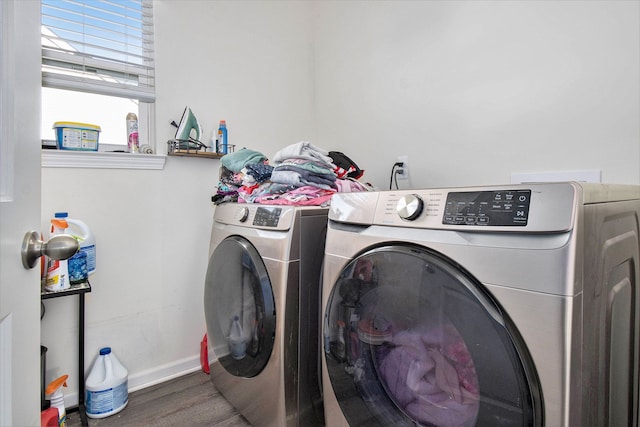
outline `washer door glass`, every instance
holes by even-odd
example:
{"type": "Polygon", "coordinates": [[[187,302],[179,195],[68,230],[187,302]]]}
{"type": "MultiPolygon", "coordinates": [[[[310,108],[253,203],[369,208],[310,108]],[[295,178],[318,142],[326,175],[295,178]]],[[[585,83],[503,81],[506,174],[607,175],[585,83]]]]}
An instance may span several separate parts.
{"type": "Polygon", "coordinates": [[[249,378],[258,375],[266,365],[272,352],[275,334],[275,308],[273,292],[266,268],[258,252],[250,242],[239,236],[230,236],[221,242],[214,251],[210,259],[206,277],[204,297],[208,339],[209,344],[222,366],[232,375],[249,378]]]}
{"type": "Polygon", "coordinates": [[[482,285],[453,261],[427,248],[411,245],[392,245],[374,248],[358,256],[344,268],[333,288],[324,313],[325,358],[332,387],[345,417],[351,426],[453,426],[498,425],[521,426],[542,425],[542,401],[532,360],[513,325],[482,285]]]}

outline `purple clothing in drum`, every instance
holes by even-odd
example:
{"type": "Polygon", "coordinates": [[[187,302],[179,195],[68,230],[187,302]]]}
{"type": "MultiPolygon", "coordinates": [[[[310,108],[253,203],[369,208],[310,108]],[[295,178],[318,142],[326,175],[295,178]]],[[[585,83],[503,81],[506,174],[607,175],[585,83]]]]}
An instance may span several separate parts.
{"type": "Polygon", "coordinates": [[[441,427],[474,426],[477,417],[479,406],[479,396],[477,378],[471,357],[461,337],[453,326],[447,325],[426,331],[404,331],[394,334],[391,342],[395,346],[388,352],[379,365],[380,375],[391,397],[402,410],[419,422],[429,423],[441,427]]]}

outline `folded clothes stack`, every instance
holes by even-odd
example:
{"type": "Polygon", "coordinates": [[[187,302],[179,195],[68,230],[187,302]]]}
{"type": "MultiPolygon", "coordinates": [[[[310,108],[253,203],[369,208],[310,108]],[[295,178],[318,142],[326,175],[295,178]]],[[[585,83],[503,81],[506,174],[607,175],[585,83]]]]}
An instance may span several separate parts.
{"type": "Polygon", "coordinates": [[[272,166],[264,154],[246,148],[223,156],[221,160],[220,177],[216,194],[212,199],[215,204],[230,202],[272,204],[327,206],[330,202],[331,196],[337,192],[370,191],[371,187],[356,180],[365,173],[343,153],[333,151],[329,152],[307,141],[302,141],[283,148],[274,155],[272,166]]]}
{"type": "MultiPolygon", "coordinates": [[[[268,160],[266,156],[260,152],[244,148],[236,152],[230,153],[222,157],[219,175],[219,181],[216,194],[212,197],[212,201],[216,204],[238,201],[238,191],[243,187],[246,174],[242,171],[248,166],[258,168],[264,166],[271,168],[268,164],[268,160]]],[[[270,168],[266,174],[270,177],[270,168]]]]}

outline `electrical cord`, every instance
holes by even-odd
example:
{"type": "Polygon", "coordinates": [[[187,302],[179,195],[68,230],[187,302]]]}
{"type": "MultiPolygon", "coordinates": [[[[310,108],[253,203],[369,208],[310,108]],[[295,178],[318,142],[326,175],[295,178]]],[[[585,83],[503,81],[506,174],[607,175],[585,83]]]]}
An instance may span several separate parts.
{"type": "Polygon", "coordinates": [[[390,182],[389,187],[390,191],[392,188],[392,183],[395,182],[395,185],[396,189],[399,189],[397,181],[397,176],[399,172],[396,168],[401,168],[405,165],[404,164],[403,162],[395,162],[391,170],[390,182]]]}

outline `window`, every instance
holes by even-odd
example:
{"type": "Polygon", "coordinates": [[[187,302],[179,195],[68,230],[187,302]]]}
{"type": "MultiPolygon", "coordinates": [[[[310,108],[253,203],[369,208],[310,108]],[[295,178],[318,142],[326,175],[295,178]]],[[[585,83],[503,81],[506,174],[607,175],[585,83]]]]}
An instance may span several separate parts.
{"type": "Polygon", "coordinates": [[[42,24],[42,140],[56,139],[52,124],[59,121],[95,124],[101,127],[99,151],[126,150],[126,116],[130,111],[138,115],[140,143],[153,145],[152,122],[155,97],[152,0],[41,0],[42,24]]]}

